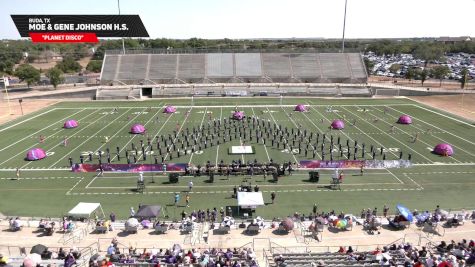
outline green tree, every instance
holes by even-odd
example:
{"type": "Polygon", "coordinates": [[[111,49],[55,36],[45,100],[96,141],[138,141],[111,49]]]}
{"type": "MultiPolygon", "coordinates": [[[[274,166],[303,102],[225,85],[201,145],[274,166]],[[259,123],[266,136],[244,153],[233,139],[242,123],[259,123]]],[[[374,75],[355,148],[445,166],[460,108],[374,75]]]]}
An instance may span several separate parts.
{"type": "Polygon", "coordinates": [[[390,72],[395,74],[398,73],[401,67],[401,65],[399,64],[392,64],[389,68],[389,70],[390,72]]]}
{"type": "Polygon", "coordinates": [[[441,87],[442,80],[450,73],[450,69],[446,66],[440,65],[439,66],[435,66],[431,71],[432,76],[437,79],[439,79],[440,83],[439,86],[441,87]]]}
{"type": "Polygon", "coordinates": [[[427,70],[428,69],[423,69],[422,71],[418,71],[417,75],[421,81],[421,85],[423,86],[425,81],[426,81],[427,78],[429,73],[427,70]]]}
{"type": "Polygon", "coordinates": [[[10,75],[13,74],[13,70],[14,62],[11,60],[6,60],[4,61],[0,61],[0,73],[5,73],[10,75]]]}
{"type": "Polygon", "coordinates": [[[62,61],[57,63],[56,67],[63,71],[65,73],[72,73],[81,71],[82,67],[81,66],[78,62],[75,61],[73,57],[67,56],[68,57],[64,57],[62,61]]]}
{"type": "Polygon", "coordinates": [[[50,69],[49,69],[46,74],[46,75],[50,80],[50,82],[53,86],[56,89],[59,84],[63,82],[64,82],[64,78],[63,73],[59,68],[55,67],[50,69]]]}
{"type": "Polygon", "coordinates": [[[32,84],[34,84],[40,81],[40,71],[28,64],[22,64],[16,69],[15,74],[21,81],[25,81],[26,82],[28,87],[32,84]]]}
{"type": "Polygon", "coordinates": [[[413,53],[413,56],[419,59],[424,60],[425,67],[426,67],[429,61],[438,60],[440,60],[443,56],[444,52],[443,48],[439,45],[430,45],[426,42],[424,42],[419,44],[415,49],[413,53]]]}
{"type": "Polygon", "coordinates": [[[364,58],[364,63],[368,74],[372,74],[372,72],[374,65],[375,65],[373,61],[369,60],[368,58],[364,58]]]}
{"type": "Polygon", "coordinates": [[[91,72],[97,73],[101,72],[102,66],[103,61],[101,60],[91,60],[88,64],[86,68],[86,70],[87,70],[91,72]]]}
{"type": "Polygon", "coordinates": [[[461,89],[465,89],[465,86],[467,82],[468,76],[468,70],[467,68],[463,68],[461,72],[461,76],[462,76],[460,80],[461,84],[461,89]]]}
{"type": "Polygon", "coordinates": [[[416,75],[416,73],[414,69],[413,68],[409,68],[405,74],[405,78],[409,80],[410,82],[416,75]]]}

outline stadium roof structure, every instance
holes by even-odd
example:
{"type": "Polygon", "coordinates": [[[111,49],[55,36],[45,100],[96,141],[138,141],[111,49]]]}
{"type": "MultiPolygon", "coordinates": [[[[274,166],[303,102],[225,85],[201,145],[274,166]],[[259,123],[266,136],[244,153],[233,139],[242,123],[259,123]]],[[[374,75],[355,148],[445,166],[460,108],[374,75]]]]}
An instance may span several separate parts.
{"type": "Polygon", "coordinates": [[[148,85],[159,84],[202,84],[225,83],[367,83],[367,72],[360,53],[207,53],[185,54],[156,54],[143,52],[131,54],[106,53],[101,74],[101,83],[105,85],[113,83],[126,85],[127,84],[148,85]]]}

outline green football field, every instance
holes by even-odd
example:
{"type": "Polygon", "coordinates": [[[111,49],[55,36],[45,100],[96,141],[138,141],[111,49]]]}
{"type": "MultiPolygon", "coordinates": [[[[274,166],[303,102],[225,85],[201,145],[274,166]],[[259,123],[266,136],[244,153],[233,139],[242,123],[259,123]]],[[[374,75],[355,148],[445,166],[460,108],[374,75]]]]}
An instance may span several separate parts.
{"type": "MultiPolygon", "coordinates": [[[[308,214],[316,202],[321,210],[354,213],[359,213],[364,208],[382,208],[384,204],[394,207],[399,202],[413,209],[433,209],[438,204],[445,209],[475,208],[473,193],[475,186],[475,126],[469,121],[406,99],[344,99],[284,98],[281,106],[279,98],[195,98],[192,106],[190,98],[131,102],[62,102],[0,126],[0,212],[6,215],[41,216],[60,217],[78,202],[100,202],[106,213],[114,212],[120,217],[126,217],[131,206],[137,207],[139,203],[164,205],[170,217],[179,217],[180,211],[231,206],[235,210],[238,202],[231,196],[233,187],[242,183],[245,178],[253,185],[259,186],[268,205],[257,209],[257,214],[267,218],[280,217],[297,212],[308,214]],[[131,124],[138,123],[144,125],[154,147],[155,137],[194,128],[205,127],[215,119],[229,118],[236,107],[248,116],[256,116],[272,125],[277,124],[287,128],[332,136],[346,145],[347,139],[351,147],[356,140],[360,149],[356,158],[362,160],[361,145],[366,144],[364,159],[371,159],[370,146],[374,146],[377,159],[383,159],[379,152],[382,146],[386,160],[399,159],[400,150],[406,160],[411,153],[412,168],[367,169],[361,177],[359,170],[344,170],[345,178],[340,191],[329,187],[333,170],[321,170],[320,183],[310,183],[308,171],[297,171],[291,176],[283,176],[276,184],[271,177],[255,176],[216,176],[212,184],[206,176],[196,177],[180,177],[179,184],[168,184],[168,177],[160,173],[145,173],[146,190],[142,193],[136,192],[137,173],[106,173],[101,178],[95,173],[73,173],[69,167],[69,156],[76,164],[84,154],[85,163],[89,163],[88,154],[93,153],[93,163],[97,163],[97,151],[110,150],[112,163],[127,163],[124,152],[133,153],[131,146],[139,147],[141,139],[147,143],[147,136],[129,134],[131,124]],[[431,152],[434,146],[440,143],[450,143],[456,152],[452,157],[442,157],[431,152]],[[47,152],[47,158],[37,161],[25,161],[27,150],[35,147],[42,148],[47,152]],[[185,207],[184,199],[190,179],[194,182],[190,207],[185,207]],[[329,126],[334,119],[342,119],[346,122],[344,130],[330,130],[329,126]],[[410,125],[395,124],[401,114],[409,114],[414,122],[410,125]],[[65,130],[62,125],[67,118],[79,121],[79,127],[65,130]],[[166,105],[175,105],[178,111],[170,115],[162,113],[166,105]],[[296,103],[308,105],[308,112],[293,112],[296,103]],[[178,192],[182,197],[178,207],[173,206],[173,195],[178,192]],[[270,204],[270,192],[276,192],[276,204],[270,204]],[[20,180],[16,180],[15,168],[21,168],[20,180]],[[115,154],[119,146],[120,162],[115,154]],[[63,143],[65,137],[69,141],[66,147],[63,143]],[[40,136],[44,136],[44,142],[40,142],[40,136]],[[412,141],[417,134],[417,141],[412,141]]],[[[154,163],[154,156],[165,157],[167,162],[203,165],[209,160],[212,164],[234,160],[266,162],[299,162],[303,160],[322,160],[322,153],[304,155],[303,148],[299,150],[296,146],[276,147],[267,142],[246,141],[254,150],[255,154],[229,155],[230,146],[241,146],[240,136],[232,140],[177,157],[172,154],[146,150],[146,160],[140,152],[136,156],[138,164],[154,163]]],[[[333,160],[347,160],[346,149],[341,155],[336,147],[333,160]]]]}

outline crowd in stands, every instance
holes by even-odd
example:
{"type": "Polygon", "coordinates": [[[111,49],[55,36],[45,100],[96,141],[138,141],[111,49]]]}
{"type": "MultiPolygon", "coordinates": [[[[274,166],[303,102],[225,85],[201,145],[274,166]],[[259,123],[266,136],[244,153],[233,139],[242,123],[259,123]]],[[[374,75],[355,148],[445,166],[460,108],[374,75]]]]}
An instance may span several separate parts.
{"type": "Polygon", "coordinates": [[[195,265],[210,267],[224,266],[239,267],[258,267],[255,253],[251,248],[217,249],[192,249],[188,250],[182,249],[180,245],[175,244],[171,249],[155,249],[157,248],[139,250],[131,247],[126,252],[119,249],[117,239],[114,239],[108,248],[106,257],[98,257],[94,256],[90,259],[89,266],[94,267],[115,265],[128,264],[150,264],[155,267],[171,265],[176,266],[197,266],[195,265]]]}
{"type": "Polygon", "coordinates": [[[302,266],[301,264],[306,262],[312,266],[362,266],[361,264],[368,266],[393,266],[416,267],[462,267],[475,264],[475,242],[472,240],[468,241],[464,239],[457,243],[452,240],[448,245],[444,240],[438,245],[430,248],[422,246],[421,248],[415,247],[409,243],[391,244],[382,248],[378,247],[372,251],[357,252],[350,246],[347,248],[341,246],[337,252],[319,253],[298,253],[274,254],[274,260],[277,266],[302,266]]]}

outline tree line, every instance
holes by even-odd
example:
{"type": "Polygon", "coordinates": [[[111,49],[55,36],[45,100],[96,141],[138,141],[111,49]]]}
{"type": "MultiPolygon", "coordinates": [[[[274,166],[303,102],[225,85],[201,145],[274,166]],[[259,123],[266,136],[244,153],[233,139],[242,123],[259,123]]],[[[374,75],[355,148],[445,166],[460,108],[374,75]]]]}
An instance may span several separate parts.
{"type": "MultiPolygon", "coordinates": [[[[122,39],[101,40],[99,44],[34,44],[27,40],[4,40],[0,42],[0,75],[14,75],[27,82],[28,86],[39,81],[40,72],[28,64],[38,60],[48,51],[52,51],[62,56],[62,60],[52,69],[46,71],[46,75],[50,78],[51,82],[55,87],[62,82],[64,73],[77,73],[83,70],[77,61],[91,54],[91,50],[95,49],[92,58],[85,70],[92,72],[101,72],[102,62],[106,50],[122,50],[122,39]],[[21,64],[15,70],[14,65],[21,64]]],[[[173,53],[186,50],[193,51],[213,52],[242,51],[252,51],[256,50],[264,52],[276,51],[287,52],[311,51],[318,52],[339,52],[341,48],[341,40],[311,39],[285,39],[281,40],[271,39],[257,40],[207,39],[193,38],[184,40],[159,38],[157,39],[124,39],[124,45],[127,50],[150,49],[159,49],[173,53]]],[[[451,44],[447,44],[430,39],[413,39],[395,40],[391,39],[377,40],[365,40],[346,40],[345,45],[345,51],[363,53],[371,51],[378,55],[399,54],[403,53],[412,54],[414,57],[428,62],[441,59],[445,53],[454,53],[461,52],[475,54],[475,42],[462,42],[451,44]]],[[[445,70],[433,68],[431,72],[427,70],[412,70],[406,75],[409,80],[417,76],[422,82],[430,75],[438,78],[445,70]]],[[[365,61],[368,68],[372,63],[365,61]]]]}

